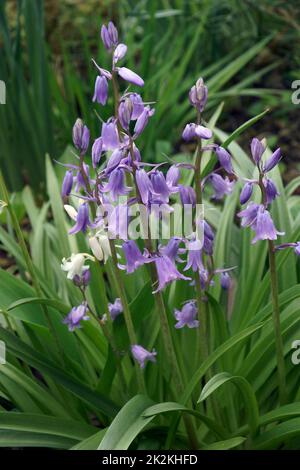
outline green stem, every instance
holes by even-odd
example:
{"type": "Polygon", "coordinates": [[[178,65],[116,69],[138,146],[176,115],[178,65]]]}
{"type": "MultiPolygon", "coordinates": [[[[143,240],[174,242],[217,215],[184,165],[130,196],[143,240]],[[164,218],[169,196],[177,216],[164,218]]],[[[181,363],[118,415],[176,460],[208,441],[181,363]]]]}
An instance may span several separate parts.
{"type": "MultiPolygon", "coordinates": [[[[198,318],[200,325],[199,330],[199,342],[200,352],[202,360],[206,359],[208,355],[208,349],[207,326],[207,315],[205,302],[203,302],[203,295],[201,286],[200,275],[198,271],[195,274],[195,282],[197,302],[198,312],[198,318]]],[[[194,176],[195,182],[196,204],[201,205],[203,200],[202,193],[201,168],[202,146],[202,142],[200,138],[198,138],[196,152],[195,169],[194,176]]],[[[200,124],[201,118],[199,111],[197,117],[197,123],[200,124]]]]}
{"type": "MultiPolygon", "coordinates": [[[[115,354],[117,369],[121,385],[122,383],[126,388],[126,382],[124,376],[121,362],[118,350],[114,341],[113,336],[109,333],[112,328],[111,319],[109,314],[108,303],[106,292],[104,287],[104,283],[102,270],[100,265],[98,262],[97,267],[98,274],[100,281],[101,296],[104,304],[104,310],[107,315],[108,326],[104,325],[100,320],[96,314],[95,316],[99,321],[101,327],[105,336],[112,348],[115,354]]],[[[92,192],[90,185],[89,180],[84,170],[84,157],[81,153],[80,158],[80,171],[86,186],[87,191],[90,195],[92,192]]],[[[90,205],[92,214],[94,219],[96,216],[96,203],[90,205]]],[[[110,240],[110,247],[112,252],[112,247],[113,243],[110,240]]],[[[123,309],[125,301],[122,301],[123,309]]],[[[142,387],[141,390],[145,390],[142,387]]],[[[92,312],[90,308],[91,314],[92,312]]]]}
{"type": "MultiPolygon", "coordinates": [[[[177,359],[175,351],[166,311],[163,299],[161,292],[156,292],[154,295],[157,310],[159,314],[163,338],[169,364],[173,372],[175,384],[178,395],[182,394],[184,390],[184,385],[177,359]]],[[[198,442],[195,428],[193,422],[189,416],[185,416],[183,417],[185,425],[191,444],[194,449],[198,449],[198,442]]],[[[118,118],[119,92],[115,72],[112,75],[112,82],[114,95],[115,109],[115,117],[118,118]]],[[[149,266],[149,270],[152,283],[154,286],[158,281],[158,276],[156,267],[152,262],[149,266]]],[[[153,248],[152,247],[151,236],[150,232],[148,233],[147,227],[143,227],[144,233],[149,235],[144,238],[146,248],[148,249],[149,253],[152,253],[153,248]]],[[[136,180],[136,166],[133,164],[133,175],[136,193],[138,201],[141,202],[141,198],[136,180]]],[[[133,149],[133,142],[131,137],[129,134],[130,144],[130,152],[133,163],[135,159],[133,149]]],[[[117,123],[120,135],[120,128],[118,120],[117,123]]],[[[143,217],[141,222],[144,222],[143,217]]]]}
{"type": "MultiPolygon", "coordinates": [[[[273,308],[272,313],[273,324],[275,337],[276,354],[277,362],[278,386],[279,392],[279,399],[281,406],[287,402],[286,379],[285,365],[282,336],[281,332],[280,313],[278,293],[278,287],[276,263],[275,248],[273,240],[268,240],[268,244],[269,266],[271,286],[272,304],[273,308]]],[[[265,187],[263,181],[263,174],[261,170],[259,172],[259,185],[262,196],[262,201],[265,207],[267,204],[267,197],[265,187]]]]}
{"type": "Polygon", "coordinates": [[[278,295],[278,287],[276,265],[276,259],[275,254],[274,243],[272,240],[268,240],[269,259],[270,277],[271,281],[272,299],[273,310],[272,313],[273,322],[275,337],[276,350],[277,364],[278,382],[279,388],[279,396],[280,404],[283,405],[287,402],[286,379],[285,364],[284,358],[283,343],[281,331],[280,314],[279,302],[278,295]]]}
{"type": "MultiPolygon", "coordinates": [[[[114,273],[117,283],[116,287],[123,307],[123,312],[129,338],[131,346],[138,344],[137,338],[132,320],[130,311],[127,299],[125,288],[121,274],[118,268],[118,263],[116,251],[115,246],[113,240],[110,240],[110,247],[112,255],[114,273]]],[[[144,378],[142,371],[140,367],[136,361],[134,361],[138,385],[139,389],[141,393],[146,393],[146,388],[144,378]]]]}
{"type": "Polygon", "coordinates": [[[90,306],[87,299],[86,295],[85,290],[80,288],[83,298],[87,305],[90,312],[94,318],[100,326],[107,341],[110,345],[115,355],[116,364],[117,370],[119,376],[121,387],[121,392],[124,394],[127,389],[127,386],[124,374],[120,357],[120,353],[115,342],[112,334],[111,333],[111,319],[109,313],[108,306],[108,302],[104,307],[104,311],[108,313],[106,315],[108,320],[104,321],[93,310],[90,306]]]}
{"type": "MultiPolygon", "coordinates": [[[[159,314],[162,335],[169,364],[173,373],[176,390],[179,396],[184,392],[184,383],[175,350],[163,298],[161,292],[159,291],[154,293],[156,308],[159,314]]],[[[198,449],[198,441],[194,424],[191,417],[184,415],[183,418],[185,425],[191,444],[194,449],[198,449]]],[[[142,217],[143,230],[144,234],[149,234],[144,239],[145,246],[150,254],[154,248],[152,247],[150,226],[146,228],[144,219],[142,217]]],[[[148,267],[152,284],[154,287],[158,282],[158,275],[156,267],[154,263],[150,263],[148,267]]],[[[142,201],[138,186],[136,180],[136,168],[133,164],[133,174],[137,198],[140,204],[142,201]]],[[[133,144],[131,136],[129,136],[130,140],[130,152],[133,163],[135,161],[133,149],[133,144]]]]}

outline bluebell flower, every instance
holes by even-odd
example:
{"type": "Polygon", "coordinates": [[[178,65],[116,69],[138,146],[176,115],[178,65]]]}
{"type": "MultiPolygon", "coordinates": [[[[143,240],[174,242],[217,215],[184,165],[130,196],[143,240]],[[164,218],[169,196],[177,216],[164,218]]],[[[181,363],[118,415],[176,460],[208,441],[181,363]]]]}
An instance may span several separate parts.
{"type": "Polygon", "coordinates": [[[69,196],[72,190],[73,184],[73,173],[71,170],[67,170],[66,172],[63,180],[61,194],[62,198],[69,196]]]}
{"type": "Polygon", "coordinates": [[[108,306],[109,312],[112,320],[114,321],[123,311],[123,307],[120,298],[116,298],[114,302],[115,303],[109,303],[108,306]]]}
{"type": "Polygon", "coordinates": [[[105,105],[107,101],[108,95],[108,84],[107,80],[105,76],[99,76],[99,74],[96,78],[93,98],[93,102],[96,102],[102,105],[105,105]]]}
{"type": "Polygon", "coordinates": [[[84,301],[83,303],[76,307],[73,307],[69,313],[65,318],[63,321],[63,323],[68,325],[68,329],[72,332],[73,331],[77,328],[77,329],[81,328],[81,321],[84,320],[84,321],[89,320],[89,316],[87,314],[88,309],[87,305],[84,301]]]}
{"type": "Polygon", "coordinates": [[[185,325],[189,328],[195,328],[199,327],[199,322],[197,319],[197,309],[195,303],[195,301],[188,301],[188,302],[184,304],[183,308],[181,310],[175,309],[174,314],[177,321],[176,325],[175,323],[175,328],[179,329],[184,327],[185,325]]]}
{"type": "Polygon", "coordinates": [[[145,368],[146,362],[147,361],[156,362],[156,356],[157,354],[154,349],[152,352],[146,350],[146,349],[139,345],[132,345],[131,347],[131,351],[134,358],[139,364],[142,369],[145,368]]]}
{"type": "Polygon", "coordinates": [[[84,203],[80,205],[78,210],[76,223],[73,228],[69,231],[69,234],[75,234],[81,231],[85,233],[87,229],[91,224],[89,217],[89,208],[88,203],[84,203]]]}

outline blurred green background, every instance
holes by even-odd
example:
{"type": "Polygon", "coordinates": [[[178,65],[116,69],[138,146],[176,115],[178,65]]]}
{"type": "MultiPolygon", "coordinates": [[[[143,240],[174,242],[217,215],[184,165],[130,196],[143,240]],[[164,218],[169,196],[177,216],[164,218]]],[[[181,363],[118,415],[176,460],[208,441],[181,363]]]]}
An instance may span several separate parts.
{"type": "Polygon", "coordinates": [[[207,120],[220,103],[225,103],[218,125],[226,131],[232,131],[246,120],[268,107],[272,110],[256,127],[244,135],[241,145],[247,148],[249,139],[256,133],[268,137],[270,145],[280,143],[287,161],[284,177],[288,180],[298,172],[300,140],[298,126],[300,105],[293,105],[291,101],[291,83],[300,77],[300,5],[298,0],[286,2],[274,0],[251,1],[217,0],[145,0],[141,1],[69,0],[0,0],[0,79],[5,81],[7,89],[7,104],[0,106],[0,161],[10,189],[17,192],[27,183],[38,193],[44,193],[45,157],[47,153],[54,159],[59,159],[70,142],[72,125],[78,116],[82,117],[90,128],[93,139],[99,135],[100,125],[95,110],[104,120],[111,114],[110,105],[104,109],[94,105],[91,101],[96,73],[91,63],[91,56],[106,67],[108,58],[100,39],[99,32],[101,23],[112,19],[119,28],[121,40],[128,45],[127,65],[137,71],[145,80],[144,101],[156,101],[156,112],[141,144],[144,159],[157,161],[182,149],[181,134],[182,125],[193,116],[187,98],[187,91],[199,76],[203,76],[209,87],[209,101],[206,114],[207,120]]]}

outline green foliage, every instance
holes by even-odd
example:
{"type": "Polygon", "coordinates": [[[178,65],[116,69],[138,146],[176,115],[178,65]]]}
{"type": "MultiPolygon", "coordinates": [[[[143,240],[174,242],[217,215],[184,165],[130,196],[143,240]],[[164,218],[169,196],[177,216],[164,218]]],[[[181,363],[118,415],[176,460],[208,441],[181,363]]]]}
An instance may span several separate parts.
{"type": "MultiPolygon", "coordinates": [[[[81,301],[77,291],[59,268],[62,255],[87,249],[81,235],[66,237],[69,224],[60,201],[59,188],[60,170],[48,160],[46,172],[49,202],[36,206],[31,190],[27,187],[22,192],[23,207],[33,228],[26,236],[41,289],[40,296],[28,282],[27,262],[18,242],[7,209],[5,220],[7,230],[0,228],[1,250],[15,260],[9,271],[0,270],[0,298],[1,318],[0,339],[6,342],[8,364],[1,366],[0,389],[0,446],[39,446],[71,449],[124,449],[150,447],[149,435],[154,448],[186,448],[182,416],[190,416],[196,424],[201,449],[290,448],[299,434],[299,379],[290,360],[291,342],[300,335],[299,310],[300,284],[294,261],[287,252],[278,253],[281,319],[286,367],[289,404],[279,407],[278,398],[274,334],[271,320],[272,306],[270,301],[267,253],[261,245],[251,246],[248,232],[239,230],[233,218],[239,203],[234,195],[216,209],[218,215],[208,212],[209,221],[217,231],[217,262],[222,265],[230,263],[235,266],[233,295],[229,305],[217,282],[208,293],[211,350],[207,359],[201,363],[192,348],[196,338],[193,331],[175,331],[172,312],[185,297],[181,282],[168,288],[164,294],[169,313],[169,321],[182,367],[185,371],[185,386],[183,396],[177,396],[173,388],[172,373],[165,364],[160,341],[160,326],[154,308],[151,286],[146,270],[123,277],[130,304],[131,315],[139,339],[150,350],[154,345],[158,352],[157,364],[150,364],[145,370],[147,396],[136,395],[136,382],[123,315],[114,322],[114,336],[119,350],[126,386],[120,382],[116,358],[96,320],[92,318],[72,335],[61,322],[72,306],[81,301]],[[48,309],[56,335],[55,341],[42,309],[48,309]],[[63,346],[63,357],[57,353],[57,345],[63,346]],[[287,274],[289,278],[288,289],[285,283],[287,274]],[[193,406],[200,394],[200,402],[193,406]]],[[[279,172],[274,175],[283,196],[279,207],[274,206],[273,214],[279,228],[287,227],[289,240],[297,241],[300,234],[300,220],[291,203],[296,183],[284,189],[279,172]]],[[[235,170],[240,176],[250,176],[255,169],[237,143],[232,141],[263,116],[259,116],[229,136],[215,127],[216,138],[225,143],[232,153],[235,170]]],[[[98,290],[91,286],[88,290],[88,298],[98,314],[102,314],[102,304],[97,301],[98,290]]],[[[113,281],[105,285],[110,300],[116,298],[113,281]]],[[[104,268],[109,280],[111,273],[109,263],[104,268]]],[[[212,119],[216,127],[219,110],[212,119]]],[[[103,277],[98,277],[95,285],[103,282],[103,277]]]]}

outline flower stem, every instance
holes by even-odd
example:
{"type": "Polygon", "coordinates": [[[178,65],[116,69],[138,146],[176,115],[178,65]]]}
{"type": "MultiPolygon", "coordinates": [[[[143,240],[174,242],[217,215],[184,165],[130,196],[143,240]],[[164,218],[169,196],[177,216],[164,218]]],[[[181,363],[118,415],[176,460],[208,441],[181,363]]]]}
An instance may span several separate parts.
{"type": "Polygon", "coordinates": [[[107,319],[106,321],[98,316],[98,315],[91,307],[88,302],[84,288],[80,288],[81,294],[82,292],[83,299],[86,303],[89,310],[91,314],[94,318],[99,324],[102,330],[104,335],[111,347],[115,355],[116,366],[120,382],[123,395],[125,394],[127,387],[125,378],[120,357],[120,353],[114,340],[113,336],[110,331],[111,321],[109,313],[107,300],[104,306],[104,311],[107,312],[107,319]]]}
{"type": "MultiPolygon", "coordinates": [[[[269,267],[271,284],[272,304],[273,308],[272,313],[273,324],[275,336],[275,340],[277,363],[278,382],[279,396],[279,400],[281,405],[285,404],[287,399],[286,384],[286,378],[283,345],[280,320],[280,312],[278,294],[278,289],[277,274],[276,263],[275,248],[273,240],[268,240],[269,267]]],[[[267,207],[267,199],[266,190],[263,181],[263,174],[261,170],[259,173],[259,186],[261,191],[263,204],[267,207]]]]}
{"type": "MultiPolygon", "coordinates": [[[[131,317],[129,308],[125,289],[122,278],[119,272],[117,256],[113,240],[109,240],[111,250],[113,263],[112,262],[114,275],[117,281],[116,284],[117,290],[122,303],[124,315],[125,322],[127,329],[131,345],[137,344],[137,341],[131,317]]],[[[141,393],[145,393],[146,389],[143,375],[141,369],[135,361],[135,367],[138,385],[139,389],[141,393]]],[[[87,191],[91,194],[91,189],[89,181],[86,174],[84,170],[83,161],[83,157],[81,154],[80,159],[80,170],[86,186],[87,191]]],[[[96,215],[96,208],[95,204],[91,204],[91,209],[94,219],[96,215]]],[[[108,319],[109,317],[108,304],[106,300],[105,310],[107,313],[108,319]]],[[[110,342],[112,348],[115,352],[116,349],[113,344],[110,342]]],[[[123,380],[121,377],[120,375],[120,379],[123,380]]],[[[118,358],[115,359],[118,361],[118,358]]]]}
{"type": "Polygon", "coordinates": [[[287,402],[286,382],[285,363],[284,358],[283,343],[281,331],[280,316],[280,312],[278,294],[278,287],[276,267],[276,259],[275,254],[274,243],[272,240],[268,240],[269,260],[269,264],[271,283],[272,297],[272,301],[273,309],[272,314],[275,337],[276,352],[277,360],[278,386],[279,384],[279,398],[281,406],[287,402]]]}
{"type": "MultiPolygon", "coordinates": [[[[203,302],[203,295],[201,285],[200,276],[199,272],[195,272],[195,282],[197,302],[198,312],[198,318],[200,326],[199,329],[199,341],[200,353],[202,360],[206,359],[208,355],[207,323],[207,315],[205,302],[203,302]]],[[[202,147],[202,143],[201,138],[198,138],[197,143],[196,154],[195,169],[194,176],[195,184],[196,202],[197,206],[202,204],[203,200],[202,193],[201,168],[202,147]]],[[[197,114],[197,123],[200,124],[201,118],[199,111],[197,114]]]]}
{"type": "MultiPolygon", "coordinates": [[[[169,364],[173,373],[176,390],[179,396],[184,392],[184,382],[177,358],[174,346],[164,302],[163,297],[160,291],[158,291],[153,294],[155,299],[156,308],[159,315],[162,335],[163,336],[164,344],[169,364]]],[[[184,415],[183,418],[186,429],[192,448],[197,450],[198,446],[198,441],[194,424],[191,417],[184,415]]],[[[136,180],[136,170],[134,153],[133,148],[133,142],[131,136],[129,136],[130,142],[130,152],[133,163],[133,175],[135,186],[136,195],[139,203],[142,203],[141,197],[136,180]]],[[[151,232],[150,227],[146,226],[144,218],[142,217],[143,232],[145,237],[144,240],[145,246],[150,254],[153,249],[151,238],[151,232]]],[[[148,267],[152,285],[156,285],[158,282],[158,273],[155,264],[149,263],[148,267]]]]}
{"type": "MultiPolygon", "coordinates": [[[[110,247],[112,255],[113,267],[114,273],[117,283],[117,290],[122,303],[125,322],[131,346],[138,344],[132,319],[127,299],[125,288],[121,274],[118,268],[118,263],[116,251],[115,246],[113,240],[110,240],[110,247]]],[[[140,367],[136,361],[134,361],[137,379],[139,389],[141,393],[146,393],[146,388],[144,378],[142,371],[140,367]]]]}
{"type": "MultiPolygon", "coordinates": [[[[166,311],[161,291],[154,294],[157,310],[159,314],[161,327],[168,360],[174,374],[175,384],[178,395],[182,394],[184,390],[184,385],[177,359],[175,351],[166,311]]],[[[185,425],[191,444],[194,449],[198,449],[198,442],[193,421],[188,415],[183,417],[185,425]]],[[[116,79],[116,74],[112,73],[112,81],[114,97],[115,113],[115,117],[117,120],[117,124],[120,136],[120,126],[118,118],[119,92],[116,79]]],[[[136,180],[136,171],[135,158],[133,148],[133,141],[131,136],[129,134],[130,146],[130,152],[133,163],[133,176],[137,198],[139,202],[141,202],[141,198],[136,180]]],[[[147,250],[151,253],[153,248],[152,249],[151,235],[148,231],[148,227],[143,227],[144,231],[145,239],[144,239],[147,250]]],[[[158,282],[158,274],[155,266],[151,263],[149,267],[150,276],[153,286],[158,282]]],[[[134,334],[134,330],[129,327],[130,335],[134,334]]],[[[131,322],[130,312],[128,320],[131,322]]],[[[142,223],[144,224],[144,219],[142,216],[142,223]]],[[[124,310],[125,319],[126,318],[125,309],[124,310]]]]}

